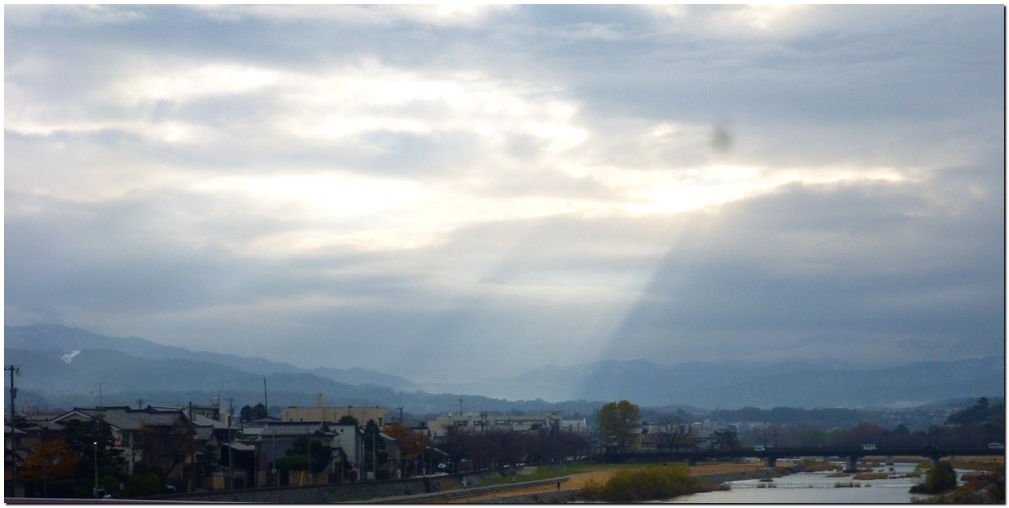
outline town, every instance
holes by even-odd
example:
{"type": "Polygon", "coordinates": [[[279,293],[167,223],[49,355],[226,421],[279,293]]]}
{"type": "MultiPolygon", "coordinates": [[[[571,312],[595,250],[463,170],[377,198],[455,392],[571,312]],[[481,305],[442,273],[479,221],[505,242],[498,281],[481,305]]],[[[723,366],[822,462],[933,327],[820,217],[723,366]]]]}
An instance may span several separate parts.
{"type": "Polygon", "coordinates": [[[506,414],[461,408],[424,422],[405,417],[404,408],[327,406],[320,392],[313,407],[284,407],[279,415],[269,415],[265,404],[246,405],[236,412],[231,399],[214,398],[205,404],[114,406],[77,407],[63,411],[34,411],[30,414],[8,413],[5,423],[5,496],[10,497],[75,498],[141,498],[241,490],[351,484],[420,478],[426,493],[445,488],[439,482],[464,480],[467,474],[486,470],[513,471],[531,464],[561,465],[605,454],[637,455],[718,450],[732,456],[767,456],[768,449],[801,446],[892,446],[909,447],[945,445],[970,449],[999,445],[996,454],[1003,454],[1004,416],[993,425],[989,417],[1004,412],[1004,404],[991,404],[983,397],[972,406],[949,414],[946,421],[960,424],[919,430],[900,425],[891,430],[864,421],[851,428],[820,431],[794,426],[771,425],[765,422],[685,421],[675,418],[660,422],[643,420],[641,409],[627,401],[604,404],[593,419],[565,419],[562,411],[552,410],[536,414],[506,414]]]}

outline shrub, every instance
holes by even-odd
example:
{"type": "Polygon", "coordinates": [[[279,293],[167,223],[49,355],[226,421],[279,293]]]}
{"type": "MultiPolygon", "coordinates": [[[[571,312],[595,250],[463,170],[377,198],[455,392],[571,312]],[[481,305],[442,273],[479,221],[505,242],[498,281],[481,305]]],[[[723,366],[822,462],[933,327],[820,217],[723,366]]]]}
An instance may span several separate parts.
{"type": "Polygon", "coordinates": [[[47,492],[48,497],[53,498],[71,498],[75,497],[75,491],[76,485],[73,479],[67,479],[65,480],[60,480],[49,482],[47,492]]]}
{"type": "Polygon", "coordinates": [[[622,469],[617,471],[603,486],[591,480],[581,491],[582,497],[589,500],[608,502],[634,502],[672,498],[678,496],[697,492],[699,487],[689,475],[689,469],[681,464],[669,464],[669,465],[649,467],[636,470],[622,469]]]}
{"type": "Polygon", "coordinates": [[[924,482],[916,485],[911,488],[910,492],[920,494],[937,494],[955,488],[957,483],[957,478],[956,473],[952,465],[949,462],[943,461],[929,469],[924,482]]]}
{"type": "Polygon", "coordinates": [[[117,476],[113,475],[106,475],[100,478],[100,483],[101,487],[106,490],[107,493],[121,493],[120,480],[117,476]]]}
{"type": "Polygon", "coordinates": [[[125,490],[124,495],[131,498],[157,495],[161,493],[161,484],[158,475],[154,474],[146,474],[142,475],[133,475],[128,477],[125,483],[125,490]]]}
{"type": "Polygon", "coordinates": [[[965,477],[966,484],[924,501],[935,503],[954,504],[1006,504],[1004,466],[999,466],[993,471],[989,471],[985,474],[978,474],[969,479],[965,477]]]}

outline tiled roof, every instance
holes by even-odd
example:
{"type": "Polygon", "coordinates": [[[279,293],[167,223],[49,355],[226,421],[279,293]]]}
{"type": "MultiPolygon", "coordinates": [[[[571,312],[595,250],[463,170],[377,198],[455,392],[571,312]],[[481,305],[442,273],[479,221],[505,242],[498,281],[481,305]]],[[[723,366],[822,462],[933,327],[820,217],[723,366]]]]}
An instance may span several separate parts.
{"type": "MultiPolygon", "coordinates": [[[[232,449],[236,451],[253,451],[258,449],[257,447],[243,443],[239,442],[234,442],[230,444],[232,449]]],[[[230,445],[228,443],[222,444],[226,447],[230,445]]]]}
{"type": "Polygon", "coordinates": [[[262,427],[245,427],[244,433],[250,435],[273,436],[273,435],[282,436],[294,436],[309,435],[322,430],[324,424],[320,423],[310,423],[282,422],[280,423],[271,423],[262,427]]]}
{"type": "Polygon", "coordinates": [[[196,426],[195,429],[195,439],[200,440],[209,440],[213,435],[213,427],[205,426],[196,426]]]}
{"type": "Polygon", "coordinates": [[[201,426],[206,426],[223,429],[227,429],[227,425],[219,421],[201,414],[194,414],[192,420],[194,425],[201,426]]]}
{"type": "Polygon", "coordinates": [[[182,411],[169,411],[137,410],[126,407],[114,407],[112,408],[75,408],[73,411],[91,418],[101,417],[112,426],[125,430],[138,430],[143,426],[170,426],[174,424],[181,418],[186,418],[182,411]]]}

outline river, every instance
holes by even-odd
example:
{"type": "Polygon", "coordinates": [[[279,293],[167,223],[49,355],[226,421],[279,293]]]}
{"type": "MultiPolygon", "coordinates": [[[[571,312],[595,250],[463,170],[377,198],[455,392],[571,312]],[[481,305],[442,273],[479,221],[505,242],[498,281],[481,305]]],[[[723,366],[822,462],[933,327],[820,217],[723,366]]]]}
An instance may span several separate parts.
{"type": "MultiPolygon", "coordinates": [[[[912,498],[923,496],[910,494],[908,489],[922,480],[915,478],[897,478],[874,480],[854,480],[852,475],[841,477],[828,477],[829,472],[800,473],[774,479],[770,482],[754,480],[729,481],[730,490],[695,494],[664,501],[670,503],[713,504],[744,504],[759,503],[782,504],[878,504],[911,503],[912,498]],[[838,483],[860,485],[857,487],[836,487],[838,483]]],[[[878,466],[873,468],[873,472],[885,472],[895,476],[913,472],[915,463],[898,463],[893,466],[878,466]]]]}

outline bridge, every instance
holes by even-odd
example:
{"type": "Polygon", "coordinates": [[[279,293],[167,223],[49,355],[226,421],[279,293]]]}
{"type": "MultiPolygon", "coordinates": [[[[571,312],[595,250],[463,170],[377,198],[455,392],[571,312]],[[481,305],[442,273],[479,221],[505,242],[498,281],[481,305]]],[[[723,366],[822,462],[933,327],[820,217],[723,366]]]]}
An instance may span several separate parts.
{"type": "Polygon", "coordinates": [[[655,462],[682,461],[692,464],[705,460],[713,460],[729,458],[762,458],[767,467],[774,467],[777,459],[808,457],[840,457],[846,459],[845,472],[857,472],[856,464],[858,459],[867,456],[887,456],[887,463],[892,464],[893,456],[918,456],[928,458],[936,465],[941,457],[952,456],[1005,456],[1005,450],[973,447],[897,446],[884,446],[868,449],[858,446],[837,446],[829,447],[811,446],[809,447],[767,447],[763,450],[742,448],[719,450],[692,449],[688,450],[653,452],[630,452],[626,453],[610,452],[594,454],[591,459],[602,462],[655,462]]]}

